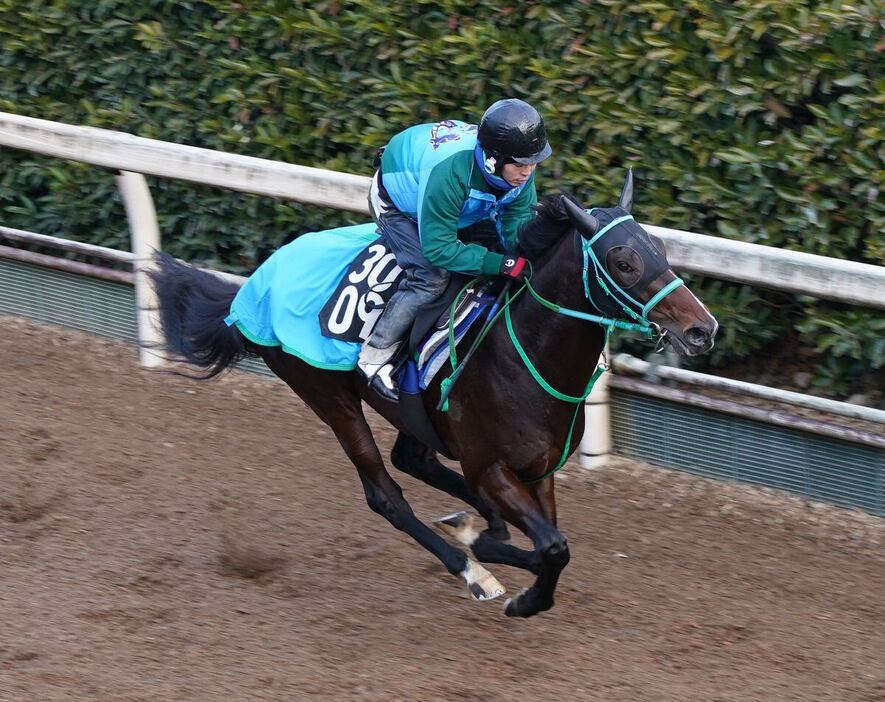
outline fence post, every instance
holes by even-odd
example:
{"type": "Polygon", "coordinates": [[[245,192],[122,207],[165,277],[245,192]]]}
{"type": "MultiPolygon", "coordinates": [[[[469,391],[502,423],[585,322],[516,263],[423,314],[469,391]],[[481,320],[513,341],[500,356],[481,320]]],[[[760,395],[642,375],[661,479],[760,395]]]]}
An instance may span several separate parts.
{"type": "MultiPolygon", "coordinates": [[[[583,468],[593,469],[603,467],[608,461],[611,450],[611,435],[609,411],[609,379],[611,371],[607,370],[599,377],[594,386],[591,393],[585,401],[585,429],[580,448],[580,462],[583,468]]],[[[604,358],[608,358],[608,345],[604,351],[604,358]]]]}
{"type": "Polygon", "coordinates": [[[141,364],[147,368],[165,366],[166,360],[162,353],[163,339],[159,323],[156,296],[147,276],[147,270],[153,266],[153,252],[160,249],[160,236],[156,213],[147,182],[142,174],[121,170],[115,178],[126,210],[130,231],[132,251],[135,256],[133,264],[135,279],[136,308],[139,342],[139,355],[141,364]]]}

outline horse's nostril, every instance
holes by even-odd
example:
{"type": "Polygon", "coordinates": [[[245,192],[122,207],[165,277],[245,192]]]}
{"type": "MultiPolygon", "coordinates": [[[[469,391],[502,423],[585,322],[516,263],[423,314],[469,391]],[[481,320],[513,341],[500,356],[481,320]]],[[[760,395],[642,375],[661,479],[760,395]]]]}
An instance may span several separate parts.
{"type": "Polygon", "coordinates": [[[700,327],[690,327],[685,333],[685,337],[689,344],[697,347],[704,346],[709,343],[710,337],[709,333],[704,329],[700,327]]]}

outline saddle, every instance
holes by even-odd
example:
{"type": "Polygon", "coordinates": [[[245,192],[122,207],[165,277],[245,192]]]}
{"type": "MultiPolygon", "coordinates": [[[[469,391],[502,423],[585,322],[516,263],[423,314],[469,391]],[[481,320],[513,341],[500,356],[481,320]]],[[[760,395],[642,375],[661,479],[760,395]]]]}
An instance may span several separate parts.
{"type": "MultiPolygon", "coordinates": [[[[236,327],[252,343],[265,346],[277,346],[315,367],[337,371],[354,370],[362,343],[369,336],[385,305],[396,290],[403,272],[372,222],[305,234],[279,248],[248,278],[235,297],[225,322],[236,327]]],[[[445,455],[451,455],[433,431],[421,404],[420,391],[428,386],[443,364],[448,352],[448,307],[469,279],[455,274],[444,296],[419,314],[398,356],[401,394],[399,410],[407,426],[412,427],[414,417],[423,417],[429,430],[413,429],[414,435],[445,455]],[[415,381],[405,374],[414,365],[415,381]],[[420,375],[417,366],[409,361],[420,360],[420,375]],[[430,345],[420,345],[426,336],[430,345]]],[[[477,287],[473,294],[466,295],[456,314],[456,339],[460,339],[480,316],[492,294],[477,287]]]]}
{"type": "MultiPolygon", "coordinates": [[[[361,344],[369,337],[385,306],[396,291],[404,274],[382,236],[370,244],[354,259],[319,313],[320,330],[324,337],[361,344]]],[[[455,324],[454,336],[457,344],[494,298],[490,290],[492,282],[479,282],[466,290],[458,301],[453,317],[450,311],[452,302],[472,277],[455,274],[441,297],[420,310],[405,341],[393,363],[400,366],[408,359],[414,359],[417,372],[417,387],[408,386],[406,392],[418,392],[427,388],[448,357],[449,327],[452,317],[455,324]]]]}
{"type": "MultiPolygon", "coordinates": [[[[420,310],[408,334],[392,362],[400,396],[398,411],[402,420],[417,437],[450,458],[450,452],[431,426],[420,396],[449,359],[450,336],[454,336],[456,345],[490,307],[495,298],[492,281],[479,281],[465,289],[472,277],[454,274],[442,296],[420,310]],[[450,309],[454,301],[456,305],[454,312],[450,309]],[[452,320],[455,328],[450,335],[452,320]]],[[[382,236],[368,246],[352,262],[322,309],[318,318],[323,335],[346,342],[364,342],[370,335],[386,304],[395,292],[404,273],[396,263],[382,236]]]]}
{"type": "Polygon", "coordinates": [[[454,275],[445,292],[439,300],[421,310],[413,325],[408,344],[403,344],[397,378],[400,394],[398,413],[401,420],[413,436],[448,458],[455,458],[454,454],[436,432],[427,414],[421,395],[450,358],[450,325],[454,319],[454,341],[456,345],[479,320],[484,320],[495,300],[495,283],[491,281],[480,281],[465,290],[452,313],[451,305],[469,280],[468,276],[454,275]]]}

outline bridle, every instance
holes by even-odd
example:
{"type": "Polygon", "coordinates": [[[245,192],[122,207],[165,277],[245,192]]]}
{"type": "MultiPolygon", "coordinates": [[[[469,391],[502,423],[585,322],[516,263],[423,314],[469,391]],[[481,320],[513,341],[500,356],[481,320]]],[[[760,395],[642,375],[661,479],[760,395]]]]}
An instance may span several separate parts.
{"type": "MultiPolygon", "coordinates": [[[[648,315],[666,297],[684,285],[684,280],[676,277],[644,303],[635,299],[615,281],[593,247],[606,235],[625,222],[634,220],[632,215],[626,214],[615,218],[588,239],[578,231],[583,262],[582,279],[585,298],[600,314],[589,313],[564,307],[541,296],[530,283],[530,275],[525,286],[534,299],[544,306],[559,314],[596,323],[605,327],[608,335],[614,328],[638,332],[650,337],[658,336],[658,345],[662,344],[667,332],[648,319],[648,315]],[[620,309],[632,322],[621,320],[615,316],[620,309]]],[[[637,284],[644,282],[643,288],[670,268],[664,256],[652,254],[652,265],[645,266],[643,274],[637,284]]],[[[587,212],[591,215],[597,208],[587,212]]]]}
{"type": "MultiPolygon", "coordinates": [[[[595,309],[604,314],[621,311],[636,322],[640,332],[648,334],[658,327],[647,318],[652,310],[671,293],[684,285],[684,281],[677,276],[644,303],[637,300],[616,282],[603,263],[594,247],[607,234],[620,235],[620,241],[615,242],[643,249],[645,256],[641,256],[644,265],[641,276],[631,287],[639,286],[641,291],[670,268],[665,256],[656,250],[643,231],[641,236],[636,233],[636,229],[642,229],[637,225],[626,228],[621,232],[616,229],[627,222],[634,222],[632,215],[626,213],[615,218],[588,239],[581,235],[581,244],[583,264],[583,280],[585,297],[595,309]],[[591,290],[591,279],[595,279],[597,290],[591,290]],[[600,290],[604,297],[599,296],[600,290]]],[[[598,208],[587,211],[592,215],[598,208]]]]}
{"type": "MultiPolygon", "coordinates": [[[[557,465],[536,479],[523,481],[528,484],[539,482],[560,470],[565,463],[578,413],[599,377],[608,369],[606,363],[598,364],[580,396],[571,396],[556,390],[538,372],[516,335],[510,312],[510,305],[526,290],[540,304],[558,314],[598,324],[605,328],[604,349],[612,330],[617,329],[634,331],[658,338],[658,346],[662,347],[667,332],[648,319],[649,313],[664,299],[685,283],[678,277],[671,281],[644,303],[635,300],[615,281],[601,261],[593,246],[608,233],[613,233],[619,225],[634,219],[631,215],[626,214],[616,218],[587,239],[578,228],[583,260],[582,278],[585,297],[600,314],[594,314],[564,307],[541,296],[531,284],[531,266],[522,287],[511,296],[509,290],[510,282],[503,291],[503,304],[499,305],[500,297],[488,312],[486,322],[468,354],[459,365],[457,360],[453,332],[455,307],[460,297],[474,281],[466,284],[453,303],[450,312],[450,359],[453,373],[441,383],[438,408],[447,412],[449,394],[467,359],[483,340],[499,317],[503,314],[511,342],[530,374],[545,392],[558,400],[576,405],[560,459],[557,465]],[[619,308],[635,321],[625,321],[614,316],[619,308]],[[595,287],[602,291],[603,295],[594,297],[590,281],[595,280],[595,287]]],[[[658,252],[657,256],[651,255],[656,265],[645,267],[639,281],[648,284],[669,268],[666,258],[658,252]]]]}

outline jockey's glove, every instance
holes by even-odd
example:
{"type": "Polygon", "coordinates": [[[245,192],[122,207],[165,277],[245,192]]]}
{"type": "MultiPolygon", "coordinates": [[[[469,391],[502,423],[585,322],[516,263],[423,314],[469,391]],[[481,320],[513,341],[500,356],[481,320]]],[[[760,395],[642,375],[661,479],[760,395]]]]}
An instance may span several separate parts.
{"type": "Polygon", "coordinates": [[[528,263],[526,258],[519,256],[505,255],[499,270],[499,275],[512,279],[518,282],[524,281],[528,268],[528,263]]]}

